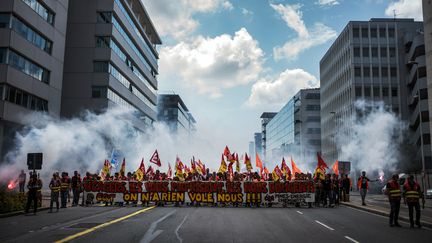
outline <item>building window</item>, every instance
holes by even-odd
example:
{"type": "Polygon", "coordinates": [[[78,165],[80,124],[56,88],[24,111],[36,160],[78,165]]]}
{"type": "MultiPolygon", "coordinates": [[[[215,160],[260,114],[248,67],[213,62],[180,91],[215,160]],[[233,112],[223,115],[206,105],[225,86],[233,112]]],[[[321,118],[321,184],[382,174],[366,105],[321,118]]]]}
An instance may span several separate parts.
{"type": "Polygon", "coordinates": [[[432,143],[431,142],[430,134],[423,134],[423,143],[424,145],[428,145],[432,143]]]}
{"type": "Polygon", "coordinates": [[[379,87],[374,87],[373,90],[373,96],[375,97],[379,97],[380,96],[379,87]]]}
{"type": "Polygon", "coordinates": [[[370,30],[371,38],[376,38],[377,36],[377,29],[375,28],[371,28],[370,30]]]}
{"type": "Polygon", "coordinates": [[[320,122],[320,116],[308,116],[307,118],[307,122],[320,122]]]}
{"type": "Polygon", "coordinates": [[[5,96],[0,95],[1,99],[6,101],[23,107],[29,109],[39,111],[48,112],[48,101],[35,96],[20,89],[7,85],[0,85],[0,91],[5,90],[5,96]]]}
{"type": "Polygon", "coordinates": [[[355,96],[358,97],[362,97],[362,88],[360,87],[356,87],[355,90],[355,96]]]}
{"type": "Polygon", "coordinates": [[[428,99],[428,90],[426,89],[420,89],[419,94],[420,92],[420,99],[423,100],[428,99]]]}
{"type": "Polygon", "coordinates": [[[320,105],[307,105],[306,108],[307,111],[319,111],[320,109],[320,105]]]}
{"type": "Polygon", "coordinates": [[[396,67],[391,67],[390,70],[390,76],[393,77],[397,77],[397,71],[396,67]]]}
{"type": "Polygon", "coordinates": [[[41,49],[50,54],[51,54],[52,45],[52,41],[49,40],[38,33],[31,27],[20,20],[13,16],[12,18],[12,22],[11,29],[13,30],[24,38],[31,43],[41,49]]]}
{"type": "Polygon", "coordinates": [[[354,69],[354,73],[355,77],[361,77],[361,68],[359,67],[355,67],[354,69]]]}
{"type": "Polygon", "coordinates": [[[379,28],[379,32],[380,38],[386,38],[386,29],[384,28],[379,28]]]}
{"type": "Polygon", "coordinates": [[[382,87],[382,96],[384,97],[388,97],[389,95],[389,88],[387,87],[382,87]]]}
{"type": "Polygon", "coordinates": [[[10,19],[11,15],[8,13],[0,13],[0,28],[9,28],[10,26],[10,19]]]}
{"type": "Polygon", "coordinates": [[[358,47],[354,47],[354,57],[360,57],[360,48],[358,47]]]}
{"type": "Polygon", "coordinates": [[[389,38],[394,38],[395,36],[395,29],[391,28],[389,28],[388,31],[389,38]]]}
{"type": "Polygon", "coordinates": [[[366,97],[370,97],[371,95],[371,91],[370,87],[364,87],[364,96],[366,97]]]}
{"type": "Polygon", "coordinates": [[[370,67],[363,67],[363,73],[364,77],[370,77],[370,67]]]}
{"type": "MultiPolygon", "coordinates": [[[[11,50],[8,50],[6,54],[8,58],[4,58],[3,62],[10,65],[11,66],[24,73],[31,76],[36,79],[47,84],[49,84],[49,71],[38,65],[26,58],[15,52],[11,50]]],[[[3,55],[1,54],[0,54],[1,57],[3,55]]],[[[4,48],[3,53],[5,49],[4,48]]]]}
{"type": "Polygon", "coordinates": [[[320,99],[320,93],[307,93],[305,97],[305,99],[320,99]]]}
{"type": "Polygon", "coordinates": [[[372,76],[375,78],[379,78],[379,68],[377,67],[373,67],[372,70],[372,76]]]}
{"type": "Polygon", "coordinates": [[[380,57],[385,58],[387,57],[387,48],[383,47],[381,47],[380,50],[380,57]]]}
{"type": "Polygon", "coordinates": [[[368,38],[368,29],[366,28],[362,28],[362,38],[368,38]]]}
{"type": "Polygon", "coordinates": [[[363,48],[363,57],[369,57],[369,49],[370,48],[367,47],[363,48]]]}
{"type": "Polygon", "coordinates": [[[105,86],[92,86],[92,98],[106,98],[107,96],[107,87],[105,86]]]}
{"type": "Polygon", "coordinates": [[[388,68],[386,67],[381,67],[381,76],[384,78],[388,77],[388,68]]]}
{"type": "Polygon", "coordinates": [[[111,23],[112,19],[112,12],[98,12],[97,15],[97,23],[111,23]]]}
{"type": "Polygon", "coordinates": [[[53,11],[50,10],[41,3],[40,1],[36,0],[21,0],[25,3],[30,7],[40,16],[46,21],[52,25],[54,25],[54,19],[55,15],[53,11]]]}
{"type": "Polygon", "coordinates": [[[109,48],[110,46],[110,37],[108,36],[96,36],[96,47],[99,48],[109,48]]]}
{"type": "Polygon", "coordinates": [[[421,111],[421,116],[422,122],[429,122],[429,111],[421,111]]]}
{"type": "Polygon", "coordinates": [[[390,47],[389,50],[389,56],[392,57],[396,57],[396,52],[395,47],[390,47]]]}
{"type": "Polygon", "coordinates": [[[358,38],[359,36],[359,29],[360,28],[357,27],[353,28],[353,36],[354,38],[358,38]]]}
{"type": "Polygon", "coordinates": [[[372,54],[372,57],[378,57],[378,48],[377,47],[373,47],[371,50],[372,54]]]}
{"type": "Polygon", "coordinates": [[[398,95],[398,88],[397,87],[393,87],[391,90],[392,94],[392,97],[397,97],[398,95]]]}
{"type": "Polygon", "coordinates": [[[106,61],[95,61],[93,64],[94,72],[106,72],[106,74],[109,70],[109,63],[106,61]]]}
{"type": "Polygon", "coordinates": [[[7,49],[5,48],[0,48],[0,63],[5,64],[3,63],[7,63],[7,49]]]}

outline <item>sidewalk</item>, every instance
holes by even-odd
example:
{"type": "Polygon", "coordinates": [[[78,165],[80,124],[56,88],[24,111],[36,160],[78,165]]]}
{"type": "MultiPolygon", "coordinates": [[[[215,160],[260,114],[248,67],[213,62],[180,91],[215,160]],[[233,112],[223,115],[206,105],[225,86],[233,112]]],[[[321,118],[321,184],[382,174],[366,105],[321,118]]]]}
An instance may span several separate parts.
{"type": "MultiPolygon", "coordinates": [[[[361,198],[358,192],[350,192],[350,202],[341,202],[342,205],[344,205],[355,208],[372,213],[388,217],[390,210],[390,206],[387,198],[385,195],[373,194],[368,194],[366,197],[366,206],[361,206],[361,198]]],[[[432,202],[430,199],[426,201],[425,209],[421,208],[421,224],[427,227],[432,228],[432,202]]],[[[409,223],[409,219],[408,206],[404,205],[402,199],[399,217],[400,220],[409,223]]]]}

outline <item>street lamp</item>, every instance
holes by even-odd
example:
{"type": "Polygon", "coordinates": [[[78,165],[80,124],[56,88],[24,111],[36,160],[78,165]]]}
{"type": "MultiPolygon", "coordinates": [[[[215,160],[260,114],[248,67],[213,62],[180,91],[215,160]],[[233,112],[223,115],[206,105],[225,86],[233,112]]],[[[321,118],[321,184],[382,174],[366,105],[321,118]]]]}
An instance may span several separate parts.
{"type": "MultiPolygon", "coordinates": [[[[426,182],[425,175],[426,177],[425,168],[424,149],[423,133],[422,122],[422,115],[421,106],[420,99],[421,101],[420,94],[420,86],[419,84],[417,90],[416,95],[418,98],[419,114],[420,126],[419,124],[420,131],[421,151],[422,172],[422,178],[423,192],[426,196],[425,184],[426,182]]],[[[419,76],[418,65],[419,63],[415,61],[410,61],[409,60],[408,65],[416,65],[416,82],[419,82],[419,76]]]]}

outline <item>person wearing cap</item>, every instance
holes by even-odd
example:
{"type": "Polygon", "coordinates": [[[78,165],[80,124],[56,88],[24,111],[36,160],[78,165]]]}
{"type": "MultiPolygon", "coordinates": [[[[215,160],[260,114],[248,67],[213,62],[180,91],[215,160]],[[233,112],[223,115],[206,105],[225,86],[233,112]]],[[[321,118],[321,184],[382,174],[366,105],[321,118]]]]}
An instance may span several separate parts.
{"type": "Polygon", "coordinates": [[[389,180],[386,186],[386,195],[388,195],[389,200],[391,208],[389,217],[390,223],[390,227],[396,226],[397,227],[401,227],[401,226],[398,222],[399,212],[400,208],[401,194],[400,186],[398,182],[399,176],[396,174],[394,174],[391,180],[389,180]]]}
{"type": "Polygon", "coordinates": [[[54,201],[56,204],[56,212],[58,212],[59,208],[59,195],[60,191],[61,183],[58,173],[54,173],[49,185],[50,190],[51,189],[50,208],[49,213],[52,213],[53,205],[54,201]]]}
{"type": "Polygon", "coordinates": [[[404,203],[408,205],[409,213],[410,225],[412,229],[414,227],[413,210],[415,207],[416,214],[416,218],[415,223],[419,228],[421,227],[420,220],[420,206],[419,199],[422,198],[423,204],[424,206],[425,200],[419,184],[414,180],[414,176],[410,175],[404,184],[403,189],[403,195],[404,203]]]}

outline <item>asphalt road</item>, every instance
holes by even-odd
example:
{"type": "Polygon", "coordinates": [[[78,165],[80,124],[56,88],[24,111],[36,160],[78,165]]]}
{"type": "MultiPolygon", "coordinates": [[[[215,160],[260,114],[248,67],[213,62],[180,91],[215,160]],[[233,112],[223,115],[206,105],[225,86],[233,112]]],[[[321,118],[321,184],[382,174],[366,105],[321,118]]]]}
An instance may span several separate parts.
{"type": "Polygon", "coordinates": [[[78,207],[65,209],[58,213],[50,214],[44,211],[35,216],[27,216],[23,215],[0,219],[0,242],[53,242],[61,240],[72,240],[72,242],[202,242],[330,242],[405,242],[431,242],[432,236],[432,230],[426,228],[418,229],[410,229],[408,224],[402,223],[403,228],[394,228],[388,227],[388,218],[342,206],[337,208],[252,208],[170,207],[145,208],[137,207],[96,207],[86,208],[78,207]]]}

